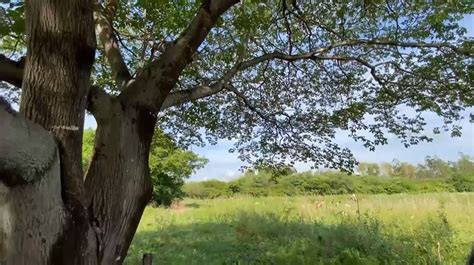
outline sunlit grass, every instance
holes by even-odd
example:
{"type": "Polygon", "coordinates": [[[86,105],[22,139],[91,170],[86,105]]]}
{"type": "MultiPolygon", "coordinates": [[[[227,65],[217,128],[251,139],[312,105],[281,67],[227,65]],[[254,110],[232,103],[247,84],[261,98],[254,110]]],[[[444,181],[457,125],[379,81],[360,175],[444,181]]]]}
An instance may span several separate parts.
{"type": "Polygon", "coordinates": [[[153,253],[156,264],[381,264],[464,264],[473,237],[474,227],[474,193],[446,193],[448,194],[390,195],[379,195],[307,197],[278,197],[256,198],[244,197],[228,199],[200,200],[185,200],[171,209],[155,208],[147,207],[127,258],[127,264],[140,264],[141,255],[147,252],[153,253]]]}

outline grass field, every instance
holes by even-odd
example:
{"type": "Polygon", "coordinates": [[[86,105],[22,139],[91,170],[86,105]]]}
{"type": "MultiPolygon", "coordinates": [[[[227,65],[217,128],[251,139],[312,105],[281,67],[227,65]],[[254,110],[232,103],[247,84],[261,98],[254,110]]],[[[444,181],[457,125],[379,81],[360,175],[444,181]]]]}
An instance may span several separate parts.
{"type": "Polygon", "coordinates": [[[186,200],[170,209],[154,208],[150,207],[146,209],[125,264],[140,264],[143,253],[150,252],[154,255],[154,264],[314,264],[465,264],[465,259],[474,240],[474,193],[449,193],[444,194],[394,195],[303,197],[240,198],[207,200],[186,200]]]}

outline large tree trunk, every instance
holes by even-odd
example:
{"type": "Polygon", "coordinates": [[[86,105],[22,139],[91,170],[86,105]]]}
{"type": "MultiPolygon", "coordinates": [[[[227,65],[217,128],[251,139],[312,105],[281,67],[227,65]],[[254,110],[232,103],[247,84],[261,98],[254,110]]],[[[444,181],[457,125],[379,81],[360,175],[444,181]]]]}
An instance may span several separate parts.
{"type": "Polygon", "coordinates": [[[112,97],[95,88],[90,88],[90,76],[95,53],[95,41],[93,12],[94,0],[28,0],[26,4],[28,50],[22,83],[22,97],[20,112],[24,118],[0,106],[0,151],[0,264],[78,264],[85,265],[104,264],[122,264],[152,190],[148,165],[149,150],[156,120],[156,114],[194,52],[210,30],[220,14],[238,1],[234,0],[204,1],[196,16],[188,27],[168,51],[148,67],[146,71],[126,88],[118,97],[112,97]],[[98,123],[94,154],[85,179],[82,172],[81,157],[84,114],[87,102],[98,123]]]}
{"type": "Polygon", "coordinates": [[[60,264],[122,264],[144,209],[151,195],[151,182],[149,176],[148,159],[149,149],[157,116],[137,106],[126,105],[115,98],[104,96],[107,100],[103,100],[96,111],[98,122],[94,155],[88,171],[85,184],[87,197],[84,202],[87,219],[84,224],[82,212],[78,217],[66,207],[68,200],[61,196],[61,176],[59,152],[53,135],[38,125],[11,111],[0,107],[0,118],[2,125],[0,132],[0,208],[0,264],[60,264]]]}
{"type": "MultiPolygon", "coordinates": [[[[0,206],[2,210],[0,234],[5,235],[0,242],[0,259],[12,264],[122,264],[143,211],[151,195],[151,184],[149,176],[148,161],[149,148],[156,121],[155,115],[134,106],[126,106],[116,99],[110,98],[97,108],[107,109],[103,119],[99,119],[94,155],[84,183],[81,161],[83,123],[90,81],[90,76],[95,50],[94,24],[92,14],[93,1],[89,0],[32,0],[27,3],[28,52],[26,62],[20,113],[26,118],[50,131],[56,139],[58,149],[54,141],[45,143],[55,156],[47,171],[42,172],[43,164],[29,171],[35,172],[35,179],[29,180],[26,173],[14,168],[0,168],[0,172],[6,176],[0,176],[0,206]]],[[[42,140],[25,137],[18,140],[3,136],[1,142],[12,148],[8,158],[0,157],[0,164],[29,152],[33,158],[37,155],[34,148],[16,153],[13,142],[24,144],[42,140]]],[[[11,128],[8,135],[14,135],[16,131],[29,136],[30,128],[11,128]]],[[[24,118],[11,114],[6,114],[14,121],[24,118]]],[[[47,131],[39,128],[40,133],[49,135],[47,131]]],[[[6,135],[6,131],[2,130],[2,136],[6,135]]]]}
{"type": "Polygon", "coordinates": [[[63,191],[66,199],[74,200],[79,199],[84,195],[82,181],[83,172],[81,163],[82,153],[82,138],[86,98],[90,84],[91,69],[95,56],[95,41],[93,13],[93,0],[32,0],[27,2],[26,8],[28,47],[20,107],[20,111],[25,117],[42,126],[53,133],[59,142],[59,146],[62,151],[61,156],[63,191]]]}
{"type": "Polygon", "coordinates": [[[97,232],[98,242],[98,253],[100,264],[122,264],[144,209],[151,197],[152,186],[149,174],[148,159],[150,145],[156,121],[155,116],[149,112],[141,110],[134,106],[127,106],[116,100],[112,100],[107,104],[103,103],[101,107],[106,109],[112,115],[105,120],[97,119],[98,125],[96,133],[94,154],[86,176],[86,190],[89,195],[88,200],[94,226],[97,232]]]}
{"type": "Polygon", "coordinates": [[[23,82],[23,90],[20,112],[27,120],[27,126],[22,126],[26,121],[23,117],[3,110],[2,123],[12,120],[10,126],[2,126],[0,144],[3,154],[0,158],[0,206],[2,213],[0,220],[0,260],[10,264],[122,264],[143,211],[151,195],[151,182],[149,176],[148,159],[149,149],[156,121],[155,115],[138,107],[123,104],[118,99],[109,97],[95,108],[106,110],[99,116],[95,152],[84,184],[81,161],[83,122],[90,82],[90,76],[95,50],[94,22],[92,15],[93,2],[89,0],[32,0],[27,2],[28,51],[23,82]],[[50,159],[31,165],[26,162],[35,160],[37,155],[50,159]],[[30,134],[34,127],[39,133],[30,134]],[[38,147],[44,147],[50,154],[38,147]],[[23,163],[28,169],[21,169],[23,163]],[[8,163],[12,159],[16,164],[8,163]],[[17,144],[23,148],[15,148],[17,144]]]}
{"type": "MultiPolygon", "coordinates": [[[[22,96],[20,107],[20,114],[52,133],[57,143],[50,143],[59,155],[51,168],[54,172],[48,173],[41,170],[44,164],[34,169],[35,179],[28,180],[22,172],[4,172],[4,179],[17,174],[19,179],[27,180],[10,187],[6,192],[6,199],[11,211],[10,219],[13,229],[13,234],[8,244],[14,247],[5,254],[7,264],[93,264],[97,262],[95,247],[95,236],[89,224],[88,212],[85,206],[85,198],[81,160],[83,122],[90,79],[91,69],[95,55],[95,39],[92,0],[32,0],[26,2],[27,40],[27,56],[23,79],[22,96]]],[[[38,141],[38,139],[26,139],[16,144],[29,146],[27,141],[38,141]]],[[[20,134],[29,130],[16,127],[20,134]]],[[[42,156],[31,149],[31,156],[42,156]]],[[[13,140],[2,138],[5,143],[13,140]]],[[[4,158],[0,163],[8,161],[4,158]]]]}

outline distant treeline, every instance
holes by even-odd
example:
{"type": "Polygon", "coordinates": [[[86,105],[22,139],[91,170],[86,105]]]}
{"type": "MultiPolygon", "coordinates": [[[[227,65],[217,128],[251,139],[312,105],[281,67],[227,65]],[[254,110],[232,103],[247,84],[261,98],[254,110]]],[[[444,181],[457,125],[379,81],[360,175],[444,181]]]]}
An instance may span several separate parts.
{"type": "Polygon", "coordinates": [[[435,157],[426,157],[425,162],[416,166],[408,163],[395,160],[391,163],[376,164],[372,163],[360,163],[354,173],[350,175],[341,172],[329,171],[310,172],[298,173],[292,168],[261,168],[257,170],[248,170],[240,178],[227,182],[214,180],[186,183],[183,188],[187,197],[203,199],[244,195],[245,196],[287,196],[349,194],[353,193],[372,194],[416,193],[437,192],[474,192],[474,161],[470,156],[462,155],[456,162],[444,161],[435,157]]]}

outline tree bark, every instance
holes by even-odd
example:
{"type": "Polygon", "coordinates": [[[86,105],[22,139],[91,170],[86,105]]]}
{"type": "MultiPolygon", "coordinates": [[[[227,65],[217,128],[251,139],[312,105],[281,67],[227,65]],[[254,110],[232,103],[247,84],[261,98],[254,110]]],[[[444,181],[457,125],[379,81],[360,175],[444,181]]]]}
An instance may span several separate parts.
{"type": "MultiPolygon", "coordinates": [[[[30,242],[32,229],[39,234],[59,228],[62,234],[54,242],[47,241],[37,245],[22,248],[21,252],[13,253],[10,264],[93,264],[97,262],[93,254],[95,253],[94,234],[89,224],[88,213],[84,203],[85,198],[81,160],[82,156],[82,134],[87,92],[90,85],[90,74],[95,55],[95,38],[92,0],[32,0],[26,2],[27,40],[27,54],[22,86],[22,95],[19,112],[28,119],[42,126],[53,134],[57,142],[60,156],[60,175],[49,176],[55,180],[49,180],[47,175],[41,175],[37,182],[23,184],[16,192],[10,191],[11,202],[16,202],[28,198],[28,203],[21,204],[16,210],[21,212],[17,216],[25,215],[25,229],[17,233],[15,242],[30,242]],[[50,192],[54,192],[55,187],[52,183],[60,183],[60,192],[55,196],[61,196],[61,204],[49,206],[55,209],[61,205],[65,207],[55,212],[48,211],[48,206],[33,202],[48,200],[44,196],[50,192]],[[46,258],[30,259],[25,258],[30,250],[35,249],[51,249],[46,258]],[[40,218],[45,214],[55,222],[48,222],[48,219],[40,218]],[[38,216],[27,215],[24,213],[38,213],[38,216]],[[34,221],[42,226],[32,225],[34,221]]],[[[51,201],[47,203],[58,203],[58,199],[51,201]]],[[[15,225],[19,224],[20,220],[14,220],[15,225]]]]}
{"type": "Polygon", "coordinates": [[[95,148],[91,163],[86,175],[86,188],[88,195],[88,203],[94,227],[96,231],[98,244],[98,258],[101,264],[122,264],[144,209],[151,197],[152,188],[148,164],[149,150],[156,120],[156,116],[148,111],[142,110],[134,106],[128,106],[113,98],[108,104],[103,102],[100,107],[106,109],[112,115],[103,120],[97,115],[98,126],[96,131],[95,148]]]}
{"type": "Polygon", "coordinates": [[[93,0],[33,0],[26,3],[28,48],[20,107],[20,112],[27,118],[51,131],[58,140],[60,149],[64,150],[61,154],[63,192],[66,199],[73,200],[80,200],[83,195],[82,175],[83,176],[81,161],[82,155],[82,135],[87,93],[90,85],[91,68],[95,57],[95,41],[93,11],[93,0]]]}

